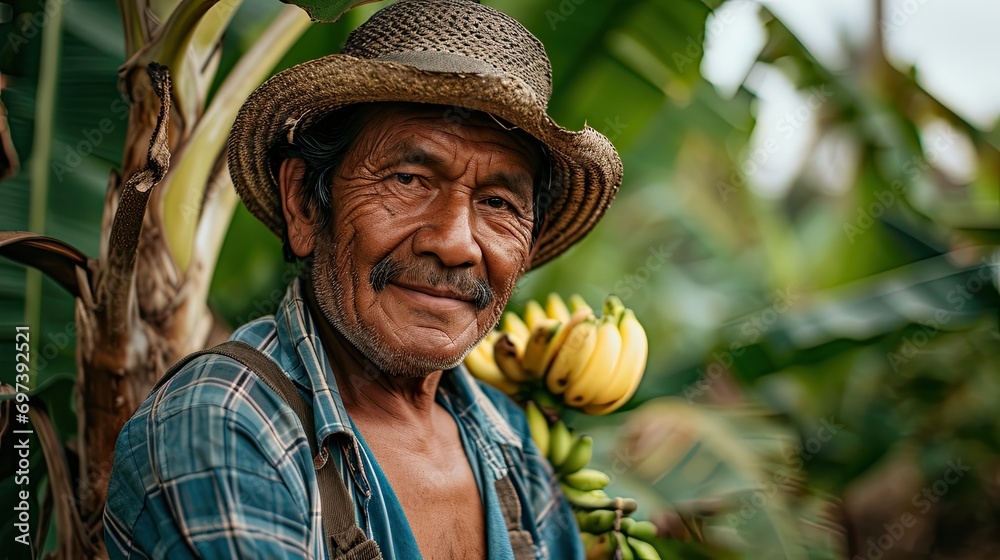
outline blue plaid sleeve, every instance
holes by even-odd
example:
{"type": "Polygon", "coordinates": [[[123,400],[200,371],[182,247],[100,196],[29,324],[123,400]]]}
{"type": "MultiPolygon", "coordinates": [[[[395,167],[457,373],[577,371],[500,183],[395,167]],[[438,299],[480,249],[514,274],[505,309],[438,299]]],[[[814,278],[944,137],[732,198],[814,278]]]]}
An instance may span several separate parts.
{"type": "Polygon", "coordinates": [[[309,447],[291,410],[241,365],[219,355],[196,359],[140,407],[118,439],[105,516],[106,541],[110,558],[322,558],[322,540],[314,538],[317,528],[322,535],[320,517],[312,511],[318,497],[306,494],[313,485],[309,447]]]}

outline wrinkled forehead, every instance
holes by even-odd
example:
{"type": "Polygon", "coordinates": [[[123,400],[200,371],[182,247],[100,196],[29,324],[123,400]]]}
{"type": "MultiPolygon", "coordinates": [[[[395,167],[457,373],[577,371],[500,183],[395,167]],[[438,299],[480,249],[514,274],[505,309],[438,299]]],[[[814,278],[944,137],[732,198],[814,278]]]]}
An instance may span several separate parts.
{"type": "Polygon", "coordinates": [[[386,148],[401,143],[413,142],[417,134],[432,139],[457,138],[475,144],[503,149],[526,166],[537,179],[546,161],[543,148],[539,142],[523,131],[489,114],[461,107],[411,103],[377,103],[363,108],[361,117],[363,124],[358,138],[370,146],[379,144],[386,148]]]}

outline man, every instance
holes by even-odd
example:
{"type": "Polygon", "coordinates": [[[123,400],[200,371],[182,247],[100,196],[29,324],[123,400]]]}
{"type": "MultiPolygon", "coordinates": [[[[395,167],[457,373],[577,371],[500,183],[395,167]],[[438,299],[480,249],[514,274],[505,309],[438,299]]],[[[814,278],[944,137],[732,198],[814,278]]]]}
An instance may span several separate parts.
{"type": "Polygon", "coordinates": [[[403,0],[380,11],[352,34],[342,52],[292,67],[260,86],[242,107],[230,135],[229,164],[234,183],[247,208],[284,241],[286,257],[306,259],[309,272],[291,284],[277,313],[239,328],[232,337],[254,346],[279,365],[311,408],[315,425],[305,425],[254,370],[215,353],[193,359],[150,395],[122,431],[117,446],[104,521],[110,557],[205,558],[327,558],[319,475],[328,461],[335,466],[354,507],[352,518],[385,558],[581,558],[576,525],[547,462],[531,441],[524,414],[504,395],[475,381],[459,363],[495,325],[520,275],[560,254],[593,227],[612,200],[621,178],[621,162],[609,141],[591,128],[575,133],[557,126],[544,112],[551,88],[550,66],[541,44],[514,19],[468,0],[403,0]],[[313,431],[321,450],[314,459],[302,430],[313,431]]]}

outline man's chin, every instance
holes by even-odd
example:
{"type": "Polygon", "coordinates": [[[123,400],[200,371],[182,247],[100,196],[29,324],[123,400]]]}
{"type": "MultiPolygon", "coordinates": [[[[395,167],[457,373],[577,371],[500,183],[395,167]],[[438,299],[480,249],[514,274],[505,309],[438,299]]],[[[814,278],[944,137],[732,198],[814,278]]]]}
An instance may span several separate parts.
{"type": "Polygon", "coordinates": [[[368,357],[386,374],[396,377],[419,378],[440,370],[446,370],[456,367],[463,362],[464,356],[423,356],[405,352],[393,355],[386,355],[380,352],[378,357],[368,357]]]}

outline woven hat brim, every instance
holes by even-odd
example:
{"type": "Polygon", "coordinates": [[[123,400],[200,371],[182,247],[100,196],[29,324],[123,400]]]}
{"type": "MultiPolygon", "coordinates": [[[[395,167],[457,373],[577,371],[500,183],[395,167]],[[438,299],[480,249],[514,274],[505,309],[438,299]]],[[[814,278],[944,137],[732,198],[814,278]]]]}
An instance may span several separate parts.
{"type": "Polygon", "coordinates": [[[529,269],[534,269],[562,253],[579,240],[595,226],[614,198],[622,178],[622,163],[614,147],[604,135],[589,127],[579,131],[571,131],[557,125],[546,113],[542,104],[522,80],[502,74],[461,74],[427,71],[397,63],[333,54],[301,64],[277,74],[254,91],[239,111],[229,137],[228,154],[229,168],[236,190],[249,211],[279,237],[284,237],[285,225],[277,183],[271,168],[271,150],[280,141],[337,108],[356,103],[390,101],[450,105],[490,113],[522,129],[545,145],[550,155],[552,174],[549,192],[542,195],[546,219],[534,247],[529,269]]]}

